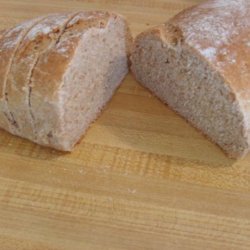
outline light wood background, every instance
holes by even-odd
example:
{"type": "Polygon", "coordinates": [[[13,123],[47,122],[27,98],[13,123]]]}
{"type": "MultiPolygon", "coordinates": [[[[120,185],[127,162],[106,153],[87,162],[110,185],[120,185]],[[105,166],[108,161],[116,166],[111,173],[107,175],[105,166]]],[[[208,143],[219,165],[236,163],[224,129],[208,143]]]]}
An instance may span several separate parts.
{"type": "MultiPolygon", "coordinates": [[[[238,163],[226,158],[222,152],[188,124],[136,83],[130,74],[103,113],[72,154],[65,154],[37,146],[29,142],[0,131],[0,250],[35,250],[132,249],[193,249],[250,249],[250,156],[238,163]]],[[[127,16],[134,35],[148,27],[163,22],[182,9],[201,1],[197,0],[71,0],[0,0],[0,28],[8,27],[25,19],[46,13],[69,10],[106,9],[119,12],[127,16]]]]}

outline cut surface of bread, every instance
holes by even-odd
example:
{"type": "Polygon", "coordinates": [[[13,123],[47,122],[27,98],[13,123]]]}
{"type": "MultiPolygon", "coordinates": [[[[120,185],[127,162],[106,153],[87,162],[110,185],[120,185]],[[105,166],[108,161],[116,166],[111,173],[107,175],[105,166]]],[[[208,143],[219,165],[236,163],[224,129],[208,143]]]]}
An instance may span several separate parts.
{"type": "Polygon", "coordinates": [[[128,71],[128,57],[132,40],[128,26],[124,18],[118,15],[102,11],[73,13],[49,15],[31,28],[24,36],[17,49],[7,80],[6,91],[10,97],[8,101],[10,111],[15,119],[17,126],[15,131],[9,130],[3,125],[3,129],[42,145],[65,151],[71,151],[89,126],[97,117],[104,105],[108,102],[128,71]]]}
{"type": "Polygon", "coordinates": [[[249,29],[250,25],[250,6],[248,1],[232,1],[212,0],[184,11],[165,24],[160,25],[142,33],[136,38],[131,58],[132,64],[132,71],[139,82],[149,89],[158,97],[181,115],[216,143],[230,156],[234,158],[243,157],[249,150],[250,146],[249,117],[250,106],[249,99],[250,87],[248,83],[250,74],[250,47],[247,43],[250,39],[249,29]]]}

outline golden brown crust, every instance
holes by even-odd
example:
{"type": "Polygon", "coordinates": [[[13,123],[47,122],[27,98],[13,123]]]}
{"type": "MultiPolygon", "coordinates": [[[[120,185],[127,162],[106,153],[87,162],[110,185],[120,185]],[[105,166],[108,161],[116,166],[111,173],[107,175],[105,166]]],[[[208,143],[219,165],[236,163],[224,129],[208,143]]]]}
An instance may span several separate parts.
{"type": "Polygon", "coordinates": [[[18,126],[17,125],[12,113],[10,111],[8,105],[8,98],[9,98],[7,89],[8,85],[7,81],[11,67],[13,63],[15,55],[21,42],[23,38],[30,29],[38,22],[39,22],[42,17],[36,19],[27,21],[13,28],[1,31],[0,42],[0,98],[1,102],[0,117],[0,126],[5,129],[14,133],[18,126]]]}
{"type": "Polygon", "coordinates": [[[60,31],[63,27],[64,23],[70,18],[70,14],[53,14],[55,15],[48,16],[42,20],[27,34],[19,47],[15,57],[14,64],[12,68],[12,74],[15,80],[12,84],[15,84],[16,88],[21,91],[24,86],[25,81],[27,76],[27,72],[30,71],[30,66],[29,62],[33,63],[34,59],[48,49],[51,43],[56,40],[59,35],[60,31]],[[21,79],[18,77],[22,77],[21,79]]]}
{"type": "Polygon", "coordinates": [[[32,73],[41,53],[47,49],[54,40],[56,40],[63,26],[64,22],[66,22],[70,16],[69,14],[53,14],[40,19],[29,31],[25,36],[23,40],[16,51],[12,66],[8,78],[6,90],[8,94],[8,102],[9,108],[14,119],[18,127],[18,134],[28,134],[31,139],[33,135],[32,122],[32,115],[29,111],[29,83],[32,73]]]}

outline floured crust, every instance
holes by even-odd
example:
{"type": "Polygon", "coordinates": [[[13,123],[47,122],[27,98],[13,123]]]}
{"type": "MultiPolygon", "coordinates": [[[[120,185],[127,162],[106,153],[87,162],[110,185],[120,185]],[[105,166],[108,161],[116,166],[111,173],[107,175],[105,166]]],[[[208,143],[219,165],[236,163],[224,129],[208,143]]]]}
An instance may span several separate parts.
{"type": "MultiPolygon", "coordinates": [[[[248,87],[248,83],[250,75],[249,65],[250,61],[250,2],[247,0],[232,0],[228,1],[222,0],[211,0],[204,3],[184,11],[172,19],[168,22],[181,29],[185,38],[185,42],[195,49],[220,72],[235,91],[238,92],[245,91],[248,87]]],[[[248,96],[242,95],[243,98],[248,96]]]]}

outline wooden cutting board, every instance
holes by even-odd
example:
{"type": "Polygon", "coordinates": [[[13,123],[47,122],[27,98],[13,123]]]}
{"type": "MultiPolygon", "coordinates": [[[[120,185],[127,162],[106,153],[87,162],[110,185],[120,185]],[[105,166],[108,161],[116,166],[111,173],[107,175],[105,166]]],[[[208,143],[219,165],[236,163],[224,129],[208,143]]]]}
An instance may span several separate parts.
{"type": "MultiPolygon", "coordinates": [[[[0,131],[0,250],[42,250],[55,249],[59,250],[108,249],[218,249],[250,249],[250,156],[238,162],[227,159],[221,151],[183,120],[136,83],[129,74],[101,116],[94,124],[72,154],[66,154],[47,149],[0,131]]],[[[47,0],[40,1],[27,0],[0,0],[0,28],[8,27],[25,19],[51,12],[75,10],[105,9],[119,12],[127,16],[134,35],[150,26],[163,22],[182,9],[201,1],[197,0],[47,0]]]]}

